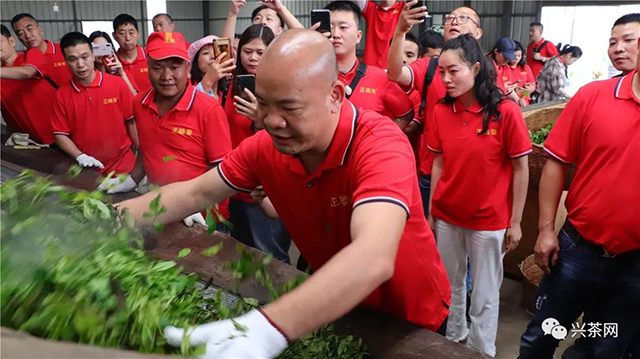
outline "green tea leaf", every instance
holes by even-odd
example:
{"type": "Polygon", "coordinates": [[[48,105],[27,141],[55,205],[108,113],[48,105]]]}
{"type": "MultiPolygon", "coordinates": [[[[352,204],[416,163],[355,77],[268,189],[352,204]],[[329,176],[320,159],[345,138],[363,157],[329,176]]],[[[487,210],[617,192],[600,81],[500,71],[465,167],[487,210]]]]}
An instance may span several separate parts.
{"type": "Polygon", "coordinates": [[[223,247],[224,243],[225,242],[220,242],[220,243],[210,247],[204,250],[200,253],[202,256],[211,257],[217,255],[223,247]]]}
{"type": "Polygon", "coordinates": [[[183,258],[187,256],[191,253],[191,249],[189,248],[182,248],[178,253],[178,258],[183,258]]]}

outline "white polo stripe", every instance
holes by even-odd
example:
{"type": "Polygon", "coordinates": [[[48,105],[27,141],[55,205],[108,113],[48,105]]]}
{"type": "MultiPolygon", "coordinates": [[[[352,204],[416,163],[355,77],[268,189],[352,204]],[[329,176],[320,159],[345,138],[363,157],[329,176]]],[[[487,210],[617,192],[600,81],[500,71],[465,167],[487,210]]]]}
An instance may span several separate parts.
{"type": "Polygon", "coordinates": [[[546,147],[543,147],[544,151],[546,152],[553,157],[559,161],[566,164],[572,164],[572,162],[570,162],[566,161],[556,154],[551,151],[546,147]]]}
{"type": "Polygon", "coordinates": [[[76,92],[80,92],[80,90],[75,84],[73,80],[71,80],[72,87],[74,88],[76,92]]]}
{"type": "Polygon", "coordinates": [[[616,98],[619,98],[619,92],[624,78],[626,78],[626,76],[620,78],[617,83],[615,88],[615,92],[614,93],[616,98]]]}
{"type": "Polygon", "coordinates": [[[151,93],[152,92],[152,88],[150,88],[147,93],[144,97],[141,102],[144,103],[145,103],[147,99],[151,93]]]}
{"type": "Polygon", "coordinates": [[[521,153],[510,157],[511,158],[519,158],[529,154],[533,152],[533,150],[528,150],[526,151],[521,153]]]}
{"type": "Polygon", "coordinates": [[[246,189],[239,187],[235,185],[230,181],[229,180],[224,173],[220,165],[219,164],[216,168],[221,177],[226,184],[233,189],[237,191],[249,193],[251,193],[251,190],[246,189]]]}
{"type": "Polygon", "coordinates": [[[347,145],[340,165],[344,165],[347,156],[352,142],[354,138],[355,134],[356,124],[358,111],[353,104],[354,103],[350,103],[352,107],[353,113],[352,123],[351,128],[351,132],[348,144],[347,145]]]}
{"type": "Polygon", "coordinates": [[[397,199],[392,197],[381,196],[377,196],[375,197],[370,197],[362,199],[361,199],[353,204],[352,208],[356,208],[358,206],[362,204],[374,202],[388,202],[396,204],[402,207],[407,213],[408,214],[410,214],[409,207],[403,202],[397,199]]]}
{"type": "Polygon", "coordinates": [[[193,91],[192,97],[189,104],[187,108],[187,111],[190,110],[194,102],[194,98],[195,100],[197,90],[195,90],[195,87],[193,91]]]}
{"type": "Polygon", "coordinates": [[[409,66],[407,65],[402,66],[405,67],[409,69],[410,73],[410,77],[411,77],[409,86],[409,90],[407,91],[403,91],[407,94],[408,94],[413,90],[414,82],[414,73],[413,69],[409,66]]]}
{"type": "Polygon", "coordinates": [[[124,122],[127,122],[135,119],[135,116],[130,116],[130,117],[124,120],[124,122]]]}
{"type": "Polygon", "coordinates": [[[40,69],[36,66],[32,64],[27,63],[23,65],[34,67],[33,68],[40,74],[41,77],[45,77],[44,76],[40,69]]]}
{"type": "Polygon", "coordinates": [[[428,150],[432,151],[433,152],[440,153],[444,152],[442,150],[438,150],[433,148],[428,145],[427,146],[428,150]]]}
{"type": "Polygon", "coordinates": [[[103,80],[103,73],[100,71],[98,71],[100,78],[99,77],[99,82],[98,86],[102,86],[103,80]]]}
{"type": "Polygon", "coordinates": [[[56,135],[63,135],[67,136],[71,135],[69,133],[61,132],[55,132],[54,130],[53,134],[56,135]]]}

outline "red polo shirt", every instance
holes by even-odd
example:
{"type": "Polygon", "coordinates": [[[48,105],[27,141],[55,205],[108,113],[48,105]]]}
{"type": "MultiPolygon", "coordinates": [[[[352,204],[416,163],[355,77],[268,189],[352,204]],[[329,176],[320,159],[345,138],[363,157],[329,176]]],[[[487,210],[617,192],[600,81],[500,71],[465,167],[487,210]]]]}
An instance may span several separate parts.
{"type": "MultiPolygon", "coordinates": [[[[371,110],[388,117],[393,118],[401,117],[406,115],[413,109],[413,105],[407,94],[404,93],[396,83],[389,81],[385,72],[379,68],[372,66],[367,66],[365,74],[360,80],[357,87],[351,91],[353,91],[349,99],[353,104],[362,109],[371,110]]],[[[351,70],[345,74],[339,73],[339,78],[345,85],[349,85],[356,75],[359,64],[358,59],[351,70]]]]}
{"type": "Polygon", "coordinates": [[[2,113],[5,120],[10,129],[15,132],[28,133],[31,139],[44,144],[50,144],[54,142],[50,119],[52,106],[55,98],[55,88],[43,78],[51,73],[48,58],[39,49],[30,49],[25,52],[19,53],[12,67],[29,66],[33,67],[39,72],[36,77],[26,80],[2,80],[0,88],[2,113]]]}
{"type": "Polygon", "coordinates": [[[63,54],[59,44],[57,43],[53,43],[48,40],[44,40],[47,44],[47,50],[45,51],[45,55],[49,63],[50,70],[51,72],[49,76],[58,86],[62,86],[72,79],[72,75],[68,68],[63,54]]]}
{"type": "MultiPolygon", "coordinates": [[[[420,175],[431,175],[434,156],[432,152],[428,150],[426,145],[429,128],[430,120],[433,115],[433,111],[438,101],[446,96],[446,88],[442,82],[439,71],[436,71],[427,92],[426,103],[423,115],[426,117],[422,121],[424,128],[421,140],[419,155],[420,160],[419,171],[420,175]]],[[[410,70],[411,76],[411,83],[409,90],[413,90],[422,96],[424,81],[429,65],[430,58],[421,58],[406,67],[410,70]]],[[[419,114],[416,111],[416,116],[419,114]]]]}
{"type": "MultiPolygon", "coordinates": [[[[229,126],[223,109],[216,100],[188,85],[182,97],[173,109],[161,116],[155,103],[155,90],[151,88],[135,97],[133,107],[145,169],[150,182],[161,185],[193,179],[205,173],[213,166],[219,163],[231,149],[229,126]]],[[[228,201],[224,201],[220,206],[220,211],[226,219],[229,215],[227,205],[228,201]]]]}
{"type": "Polygon", "coordinates": [[[146,92],[151,86],[149,78],[149,72],[146,52],[140,45],[136,45],[138,50],[137,58],[131,62],[124,61],[116,52],[116,55],[122,64],[123,69],[138,92],[146,92]]]}
{"type": "Polygon", "coordinates": [[[375,66],[383,69],[387,69],[387,58],[389,46],[405,3],[404,1],[396,2],[391,8],[386,9],[372,1],[369,1],[366,6],[362,14],[367,23],[367,29],[364,58],[363,62],[371,66],[375,66]]]}
{"type": "Polygon", "coordinates": [[[544,145],[546,151],[554,158],[564,163],[576,163],[576,169],[565,204],[567,208],[569,220],[586,240],[603,246],[607,251],[617,254],[640,249],[640,222],[637,217],[640,211],[640,99],[633,93],[632,84],[633,77],[639,75],[635,71],[621,78],[593,82],[581,88],[569,102],[557,121],[544,145]]]}
{"type": "MultiPolygon", "coordinates": [[[[533,59],[533,50],[541,47],[545,40],[543,39],[536,43],[529,43],[527,47],[527,52],[526,56],[527,62],[531,68],[535,79],[538,75],[544,67],[544,62],[537,60],[533,59]]],[[[559,52],[556,46],[550,40],[545,46],[540,49],[540,55],[546,58],[550,58],[559,55],[559,52]]]]}
{"type": "Polygon", "coordinates": [[[114,170],[117,174],[132,172],[136,159],[131,149],[131,142],[124,123],[133,119],[133,96],[122,78],[96,71],[96,75],[94,80],[89,86],[85,86],[72,80],[62,86],[56,93],[56,101],[53,107],[51,122],[54,134],[69,136],[79,149],[84,153],[97,159],[104,164],[104,168],[98,171],[105,175],[114,170]]]}
{"type": "Polygon", "coordinates": [[[451,106],[440,102],[435,108],[427,143],[429,149],[437,153],[442,153],[444,161],[444,168],[435,189],[432,201],[432,214],[436,217],[457,226],[475,230],[501,230],[509,227],[512,205],[512,169],[511,160],[527,155],[532,151],[532,144],[520,108],[515,102],[508,100],[502,101],[498,109],[502,116],[498,122],[490,120],[487,132],[482,135],[477,135],[482,129],[483,108],[477,103],[465,109],[458,98],[451,106]]]}
{"type": "Polygon", "coordinates": [[[324,162],[315,172],[308,174],[299,159],[276,151],[269,133],[261,131],[245,141],[225,158],[218,171],[225,182],[234,189],[246,192],[262,183],[288,232],[313,269],[317,270],[341,250],[351,243],[350,225],[353,208],[361,204],[379,201],[397,204],[409,214],[398,250],[394,275],[367,298],[363,305],[397,316],[432,330],[439,328],[448,313],[447,307],[450,302],[450,284],[423,212],[413,158],[407,138],[394,123],[371,111],[358,112],[348,100],[342,107],[339,121],[324,162]]]}

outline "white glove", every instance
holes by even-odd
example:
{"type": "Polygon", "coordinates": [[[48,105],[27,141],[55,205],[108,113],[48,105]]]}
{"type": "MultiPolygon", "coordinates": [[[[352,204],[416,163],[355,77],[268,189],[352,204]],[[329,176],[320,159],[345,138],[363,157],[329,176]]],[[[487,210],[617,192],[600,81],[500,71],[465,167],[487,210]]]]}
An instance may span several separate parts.
{"type": "Polygon", "coordinates": [[[85,167],[92,167],[94,166],[99,168],[103,170],[104,166],[100,161],[95,158],[82,153],[76,157],[76,161],[78,162],[80,166],[85,167]]]}
{"type": "MultiPolygon", "coordinates": [[[[206,344],[206,352],[201,358],[207,359],[222,358],[274,358],[286,349],[288,345],[287,340],[283,334],[271,324],[267,318],[259,311],[255,309],[233,320],[225,320],[202,325],[187,330],[191,346],[206,344]]],[[[184,330],[169,326],[164,329],[164,334],[169,344],[176,347],[181,347],[184,330]]]]}
{"type": "Polygon", "coordinates": [[[183,221],[187,227],[192,227],[194,223],[198,223],[206,227],[208,227],[204,218],[201,213],[197,213],[189,216],[183,219],[183,221]]]}
{"type": "Polygon", "coordinates": [[[150,191],[149,186],[148,177],[145,175],[143,179],[139,182],[135,190],[137,192],[141,194],[145,194],[150,191]]]}
{"type": "Polygon", "coordinates": [[[103,181],[98,188],[98,190],[107,190],[107,193],[111,194],[118,193],[128,192],[132,190],[136,187],[136,183],[130,175],[123,181],[119,181],[121,180],[117,177],[116,177],[103,181]]]}

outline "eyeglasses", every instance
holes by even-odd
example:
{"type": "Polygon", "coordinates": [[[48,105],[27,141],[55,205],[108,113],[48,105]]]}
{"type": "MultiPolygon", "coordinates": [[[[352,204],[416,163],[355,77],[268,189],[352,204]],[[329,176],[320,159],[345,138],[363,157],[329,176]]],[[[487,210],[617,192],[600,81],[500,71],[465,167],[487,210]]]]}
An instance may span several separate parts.
{"type": "Polygon", "coordinates": [[[468,20],[471,20],[476,26],[480,27],[480,25],[475,20],[468,16],[463,14],[459,15],[448,15],[444,17],[444,23],[447,24],[452,24],[454,20],[455,19],[458,24],[462,25],[466,24],[468,20]]]}

